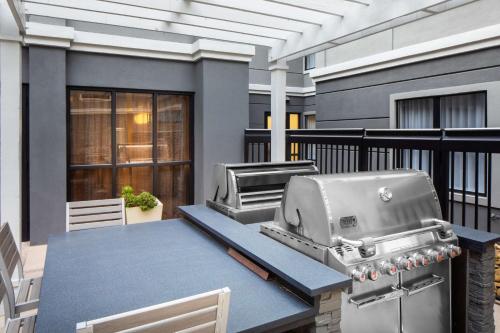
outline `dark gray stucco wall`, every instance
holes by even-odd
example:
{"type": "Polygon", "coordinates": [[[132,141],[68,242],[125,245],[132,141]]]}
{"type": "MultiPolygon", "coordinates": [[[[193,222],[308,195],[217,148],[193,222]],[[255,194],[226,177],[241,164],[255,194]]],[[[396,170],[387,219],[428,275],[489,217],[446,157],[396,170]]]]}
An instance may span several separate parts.
{"type": "Polygon", "coordinates": [[[29,119],[29,147],[30,169],[29,177],[30,187],[30,235],[32,244],[38,244],[46,242],[48,235],[65,231],[66,171],[66,51],[61,49],[31,46],[29,52],[29,102],[30,106],[29,119]]]}
{"type": "Polygon", "coordinates": [[[169,61],[153,59],[137,58],[122,56],[106,55],[75,52],[68,52],[67,66],[68,70],[67,81],[67,85],[80,86],[137,89],[164,90],[187,92],[195,91],[194,64],[187,62],[169,61]]]}
{"type": "Polygon", "coordinates": [[[213,168],[214,164],[220,162],[243,162],[244,129],[248,127],[249,119],[249,101],[248,88],[249,72],[247,63],[228,62],[204,59],[196,63],[196,89],[195,102],[197,106],[195,112],[195,202],[202,202],[212,196],[213,168]]]}
{"type": "MultiPolygon", "coordinates": [[[[265,128],[265,113],[271,111],[271,99],[270,95],[254,94],[250,94],[249,99],[249,128],[265,128]]],[[[314,96],[306,97],[300,97],[290,96],[287,101],[286,106],[286,112],[295,112],[302,113],[305,111],[315,111],[315,100],[314,96]]]]}
{"type": "Polygon", "coordinates": [[[500,47],[484,50],[402,66],[364,74],[317,83],[317,90],[316,101],[318,128],[342,128],[351,127],[384,128],[389,127],[390,95],[396,93],[438,88],[500,80],[500,47]]]}
{"type": "Polygon", "coordinates": [[[30,87],[30,153],[30,233],[32,244],[46,243],[48,235],[65,232],[65,203],[67,198],[66,119],[66,86],[102,87],[195,93],[194,118],[194,144],[195,202],[204,202],[211,190],[213,165],[218,162],[243,162],[243,133],[249,122],[248,113],[248,82],[249,78],[248,63],[208,60],[204,59],[194,63],[105,55],[66,51],[62,49],[37,47],[32,46],[26,52],[26,71],[23,75],[30,87]]]}

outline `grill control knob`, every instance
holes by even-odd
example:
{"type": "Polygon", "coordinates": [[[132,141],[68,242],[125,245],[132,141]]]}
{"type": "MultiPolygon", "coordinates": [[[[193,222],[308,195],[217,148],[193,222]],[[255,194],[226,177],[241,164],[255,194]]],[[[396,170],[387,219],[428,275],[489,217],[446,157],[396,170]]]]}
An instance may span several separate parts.
{"type": "Polygon", "coordinates": [[[408,259],[404,257],[399,257],[395,259],[394,258],[394,263],[399,269],[403,270],[410,270],[414,267],[413,266],[412,262],[408,259]]]}
{"type": "Polygon", "coordinates": [[[370,280],[375,281],[377,280],[379,276],[379,272],[374,268],[371,268],[367,270],[366,273],[367,276],[370,280]]]}
{"type": "Polygon", "coordinates": [[[426,253],[431,259],[432,262],[436,262],[439,263],[446,259],[445,254],[443,251],[439,250],[438,251],[434,250],[428,250],[426,253]]]}
{"type": "Polygon", "coordinates": [[[385,274],[391,275],[391,276],[396,274],[397,273],[397,269],[396,265],[386,261],[382,261],[377,265],[380,269],[380,273],[381,272],[385,274]]]}
{"type": "Polygon", "coordinates": [[[429,265],[430,263],[430,258],[426,255],[419,253],[414,253],[409,258],[412,263],[414,267],[424,266],[425,267],[429,265]]]}
{"type": "Polygon", "coordinates": [[[362,271],[356,269],[352,271],[352,277],[355,281],[364,282],[366,279],[366,274],[362,271]]]}
{"type": "Polygon", "coordinates": [[[445,252],[450,258],[454,258],[460,255],[461,255],[461,248],[457,246],[451,244],[446,247],[445,252]]]}

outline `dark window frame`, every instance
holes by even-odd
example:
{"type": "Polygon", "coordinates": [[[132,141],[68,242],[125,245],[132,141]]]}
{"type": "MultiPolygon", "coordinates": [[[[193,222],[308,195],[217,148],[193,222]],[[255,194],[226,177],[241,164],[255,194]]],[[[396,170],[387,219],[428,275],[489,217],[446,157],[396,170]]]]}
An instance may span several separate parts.
{"type": "MultiPolygon", "coordinates": [[[[483,94],[486,102],[485,107],[484,123],[486,128],[488,125],[488,116],[487,118],[488,110],[488,95],[487,90],[475,90],[471,91],[450,94],[436,95],[418,97],[410,98],[404,98],[395,100],[396,106],[396,128],[400,129],[399,125],[400,121],[400,106],[399,102],[404,101],[424,99],[432,99],[433,103],[433,127],[431,128],[437,129],[444,128],[441,125],[441,106],[440,99],[445,97],[458,96],[468,95],[473,94],[483,94]]],[[[478,192],[479,196],[486,197],[487,195],[487,163],[484,163],[484,186],[483,184],[484,192],[478,192]]],[[[463,193],[462,188],[457,188],[453,189],[453,193],[463,193]]],[[[474,195],[476,191],[470,191],[466,190],[464,193],[474,195]]]]}
{"type": "Polygon", "coordinates": [[[189,165],[190,169],[187,187],[189,204],[194,203],[194,93],[163,90],[130,89],[122,88],[96,87],[86,86],[67,86],[66,101],[66,145],[67,149],[66,153],[67,175],[67,201],[71,201],[71,188],[70,177],[71,171],[78,170],[112,168],[112,197],[119,197],[120,195],[117,185],[118,176],[117,171],[121,168],[128,168],[149,166],[153,168],[152,183],[153,195],[158,196],[159,167],[166,166],[189,165]],[[71,113],[70,115],[71,107],[70,101],[71,91],[88,91],[107,92],[111,94],[111,133],[112,138],[111,142],[112,148],[111,153],[112,159],[111,164],[95,164],[71,165],[71,113]],[[153,140],[153,153],[151,162],[126,164],[117,162],[116,137],[116,93],[140,93],[151,94],[153,101],[152,106],[153,126],[152,130],[153,140]],[[177,161],[158,161],[157,142],[158,142],[157,123],[157,99],[159,95],[176,95],[187,96],[189,100],[188,117],[189,115],[189,159],[177,161]]]}
{"type": "Polygon", "coordinates": [[[309,54],[305,56],[304,57],[304,71],[306,71],[311,70],[316,68],[316,54],[314,53],[310,54],[309,54]],[[311,65],[308,59],[310,58],[308,57],[314,57],[314,65],[311,66],[311,65]]]}

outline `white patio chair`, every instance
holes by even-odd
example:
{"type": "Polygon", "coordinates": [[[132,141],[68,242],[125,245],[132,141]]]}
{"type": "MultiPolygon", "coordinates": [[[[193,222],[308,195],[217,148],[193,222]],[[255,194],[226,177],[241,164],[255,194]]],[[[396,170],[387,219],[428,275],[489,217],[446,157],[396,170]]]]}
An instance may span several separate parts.
{"type": "Polygon", "coordinates": [[[66,208],[66,230],[67,232],[87,229],[121,225],[125,225],[125,219],[124,198],[117,198],[115,199],[96,200],[86,201],[82,201],[68,202],[66,208]]]}
{"type": "MultiPolygon", "coordinates": [[[[4,307],[6,308],[5,317],[5,324],[3,332],[6,333],[30,333],[34,332],[34,328],[36,319],[36,315],[27,316],[19,317],[13,313],[8,310],[12,307],[8,305],[4,307]]],[[[3,300],[4,303],[9,303],[9,299],[8,295],[9,291],[7,287],[9,279],[2,271],[0,274],[0,300],[3,300]]]]}
{"type": "Polygon", "coordinates": [[[183,333],[225,333],[227,328],[230,295],[230,291],[228,287],[221,289],[185,298],[135,310],[90,321],[78,323],[76,327],[76,333],[113,333],[117,332],[124,333],[168,333],[172,332],[183,333]]]}
{"type": "Polygon", "coordinates": [[[38,308],[40,290],[42,277],[30,278],[24,278],[24,272],[21,257],[14,239],[12,232],[8,223],[4,223],[1,227],[0,232],[0,271],[5,280],[3,284],[6,291],[7,301],[4,305],[6,313],[8,313],[10,318],[16,317],[23,312],[33,310],[38,308]],[[19,279],[19,289],[16,298],[14,286],[12,281],[14,273],[17,268],[19,279]]]}

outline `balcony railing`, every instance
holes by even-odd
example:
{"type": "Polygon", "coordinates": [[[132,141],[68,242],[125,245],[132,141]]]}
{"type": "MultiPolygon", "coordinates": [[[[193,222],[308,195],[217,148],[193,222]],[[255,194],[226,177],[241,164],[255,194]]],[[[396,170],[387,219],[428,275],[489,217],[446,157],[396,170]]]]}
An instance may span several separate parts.
{"type": "MultiPolygon", "coordinates": [[[[424,170],[432,177],[443,212],[443,216],[452,222],[480,230],[500,232],[500,129],[487,128],[487,129],[363,129],[340,129],[286,130],[286,160],[310,159],[314,161],[322,174],[383,170],[406,168],[424,170]]],[[[264,162],[270,160],[270,130],[248,129],[245,133],[245,162],[264,162]]]]}

